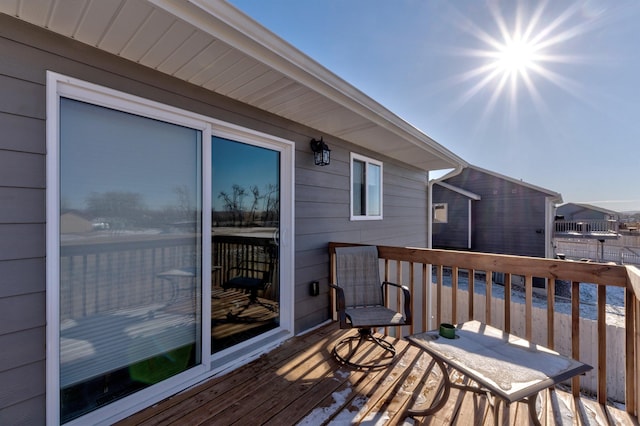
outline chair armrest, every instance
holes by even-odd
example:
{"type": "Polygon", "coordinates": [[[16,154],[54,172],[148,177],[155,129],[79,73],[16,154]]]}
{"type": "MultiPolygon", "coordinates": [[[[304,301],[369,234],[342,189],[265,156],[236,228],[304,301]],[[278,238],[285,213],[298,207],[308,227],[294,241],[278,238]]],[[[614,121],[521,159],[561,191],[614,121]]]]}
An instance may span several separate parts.
{"type": "Polygon", "coordinates": [[[336,292],[336,309],[340,323],[341,328],[349,328],[349,327],[346,321],[346,303],[345,299],[344,290],[340,287],[334,284],[328,283],[329,287],[334,289],[336,292]]]}
{"type": "Polygon", "coordinates": [[[405,322],[408,326],[412,323],[411,300],[411,296],[408,287],[391,282],[385,281],[381,285],[387,285],[402,289],[403,295],[405,322]]]}

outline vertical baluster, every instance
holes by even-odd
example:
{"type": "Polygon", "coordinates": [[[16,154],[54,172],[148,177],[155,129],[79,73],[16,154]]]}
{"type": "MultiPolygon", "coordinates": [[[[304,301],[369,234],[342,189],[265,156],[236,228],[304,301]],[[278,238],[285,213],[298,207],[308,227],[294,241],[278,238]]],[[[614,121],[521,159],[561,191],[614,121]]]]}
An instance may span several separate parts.
{"type": "MultiPolygon", "coordinates": [[[[330,284],[337,284],[336,275],[336,257],[335,250],[332,250],[330,254],[330,284]]],[[[333,322],[338,320],[336,308],[336,294],[335,296],[336,291],[330,287],[330,299],[332,316],[333,322]]]]}
{"type": "Polygon", "coordinates": [[[457,304],[458,282],[458,278],[459,268],[456,266],[452,267],[451,291],[451,323],[456,325],[457,321],[457,304]]]}
{"type": "Polygon", "coordinates": [[[442,322],[442,297],[443,275],[443,265],[437,265],[437,277],[436,296],[437,300],[436,301],[437,310],[436,315],[436,327],[442,322]]]}
{"type": "Polygon", "coordinates": [[[160,293],[156,291],[156,282],[158,279],[156,276],[158,272],[157,265],[157,247],[154,246],[151,250],[151,268],[152,272],[151,279],[152,298],[150,299],[154,302],[157,301],[158,293],[160,293]]]}
{"type": "MultiPolygon", "coordinates": [[[[402,275],[402,264],[399,259],[396,263],[396,278],[395,283],[401,285],[403,280],[402,275]]],[[[401,298],[399,289],[398,288],[395,292],[396,304],[396,312],[402,312],[401,303],[401,298]]],[[[395,332],[396,337],[402,336],[402,330],[400,326],[397,326],[395,332]]]]}
{"type": "Polygon", "coordinates": [[[486,279],[485,277],[486,284],[485,307],[485,324],[491,324],[492,312],[492,295],[493,271],[486,271],[486,279]]]}
{"type": "Polygon", "coordinates": [[[85,317],[88,315],[87,308],[87,287],[91,281],[87,275],[88,273],[88,258],[87,260],[88,255],[86,253],[82,255],[82,278],[81,282],[82,288],[82,316],[85,317]]]}
{"type": "Polygon", "coordinates": [[[431,305],[432,307],[431,298],[431,283],[429,279],[428,272],[428,265],[423,263],[422,266],[422,314],[422,327],[421,331],[427,331],[430,327],[431,305]]]}
{"type": "Polygon", "coordinates": [[[469,269],[469,274],[468,281],[469,279],[468,292],[468,317],[469,321],[474,320],[474,311],[475,291],[474,287],[475,287],[475,269],[469,269]]]}
{"type": "Polygon", "coordinates": [[[511,273],[505,273],[504,276],[504,329],[507,333],[511,333],[511,273]]]}
{"type": "Polygon", "coordinates": [[[531,341],[532,339],[532,315],[533,293],[533,277],[530,275],[526,275],[525,280],[525,339],[531,341]]]}
{"type": "MultiPolygon", "coordinates": [[[[580,303],[579,296],[579,290],[580,282],[572,282],[571,299],[571,303],[572,307],[571,312],[571,324],[572,346],[572,358],[579,360],[580,356],[579,313],[579,307],[580,303]]],[[[579,376],[575,376],[572,380],[572,393],[574,397],[579,397],[580,393],[580,380],[579,376]]]]}
{"type": "Polygon", "coordinates": [[[73,295],[76,292],[74,287],[77,280],[74,272],[75,256],[71,255],[69,258],[67,279],[63,288],[63,283],[61,283],[61,293],[64,291],[65,295],[64,297],[61,295],[60,300],[63,301],[67,301],[64,306],[60,306],[60,310],[64,312],[66,311],[70,318],[75,318],[77,315],[73,295]]]}
{"type": "MultiPolygon", "coordinates": [[[[390,263],[389,259],[385,259],[384,262],[384,281],[390,281],[390,263]]],[[[385,306],[390,309],[389,290],[389,286],[384,286],[384,296],[385,306]]],[[[385,327],[385,334],[388,335],[389,333],[389,327],[385,327]]]]}
{"type": "Polygon", "coordinates": [[[607,400],[607,373],[606,366],[607,362],[606,357],[607,352],[606,349],[607,344],[606,339],[607,335],[606,330],[606,285],[597,285],[597,320],[598,350],[598,359],[597,396],[599,404],[606,404],[607,400]]]}
{"type": "Polygon", "coordinates": [[[103,256],[102,257],[100,253],[96,253],[94,257],[95,257],[95,279],[93,284],[94,298],[93,315],[99,311],[100,291],[102,280],[103,274],[101,269],[101,265],[103,256]]]}
{"type": "MultiPolygon", "coordinates": [[[[415,280],[414,262],[409,262],[409,291],[411,295],[415,294],[414,290],[415,288],[414,282],[415,280]]],[[[397,293],[399,294],[398,301],[399,312],[403,312],[401,306],[401,298],[405,296],[402,295],[402,290],[397,293]]],[[[409,334],[414,334],[414,325],[415,321],[412,321],[412,323],[409,327],[409,334]]],[[[412,308],[412,311],[415,312],[415,309],[412,308]]],[[[400,286],[403,283],[399,282],[400,286]]]]}
{"type": "Polygon", "coordinates": [[[555,279],[547,279],[547,345],[550,349],[554,348],[554,334],[555,326],[554,328],[555,316],[555,279]]]}

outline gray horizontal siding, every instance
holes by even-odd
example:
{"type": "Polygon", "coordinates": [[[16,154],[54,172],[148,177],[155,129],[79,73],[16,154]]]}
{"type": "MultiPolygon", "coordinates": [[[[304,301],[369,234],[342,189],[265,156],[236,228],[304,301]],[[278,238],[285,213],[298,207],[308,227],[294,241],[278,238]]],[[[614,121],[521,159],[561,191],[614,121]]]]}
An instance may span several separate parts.
{"type": "Polygon", "coordinates": [[[45,228],[44,224],[0,224],[0,261],[5,260],[13,260],[29,258],[44,257],[46,252],[45,243],[45,228]]]}
{"type": "Polygon", "coordinates": [[[45,291],[45,259],[42,257],[36,258],[0,261],[0,298],[2,298],[45,291]]]}
{"type": "Polygon", "coordinates": [[[45,96],[45,89],[43,85],[30,82],[12,76],[0,75],[0,86],[3,96],[0,97],[0,111],[7,112],[15,115],[45,119],[45,113],[46,103],[41,101],[45,96]]]}
{"type": "MultiPolygon", "coordinates": [[[[546,214],[545,209],[547,194],[517,183],[473,169],[464,169],[462,173],[447,180],[447,183],[474,193],[481,196],[481,200],[472,202],[472,251],[545,257],[545,234],[538,232],[545,229],[546,214]]],[[[450,212],[450,221],[453,220],[450,212]]]]}
{"type": "Polygon", "coordinates": [[[446,203],[448,220],[447,223],[434,223],[432,231],[433,235],[432,240],[434,248],[458,249],[469,249],[469,198],[449,190],[438,185],[433,185],[433,203],[446,203]]]}
{"type": "Polygon", "coordinates": [[[4,150],[0,150],[0,182],[2,187],[45,188],[45,155],[28,153],[4,150]]]}
{"type": "MultiPolygon", "coordinates": [[[[9,407],[36,398],[41,397],[41,390],[45,385],[45,362],[37,362],[31,364],[0,372],[0,383],[4,384],[0,388],[0,410],[4,410],[9,407]]],[[[32,424],[44,424],[44,412],[38,414],[38,421],[32,424]]],[[[11,425],[16,424],[12,418],[6,423],[1,423],[11,425]]]]}
{"type": "Polygon", "coordinates": [[[332,149],[332,163],[326,167],[314,167],[309,144],[310,138],[319,136],[316,131],[191,85],[125,60],[0,14],[0,94],[0,192],[0,342],[5,370],[0,370],[0,424],[25,422],[31,424],[43,423],[45,384],[44,360],[45,292],[45,162],[46,142],[45,134],[46,74],[49,70],[290,140],[295,142],[296,178],[295,332],[302,331],[330,318],[328,290],[328,265],[327,242],[334,241],[395,245],[426,246],[426,174],[325,135],[325,140],[332,149]],[[349,155],[351,151],[384,161],[384,221],[349,221],[349,155]],[[313,297],[308,294],[309,281],[321,281],[321,296],[313,297]],[[35,409],[27,414],[22,409],[35,409]]]}
{"type": "Polygon", "coordinates": [[[44,223],[46,219],[45,208],[45,189],[5,187],[0,187],[0,223],[44,223]]]}
{"type": "Polygon", "coordinates": [[[0,371],[4,371],[18,367],[39,362],[44,361],[45,357],[45,327],[36,327],[36,328],[25,330],[19,333],[11,333],[0,335],[0,347],[5,348],[15,348],[10,351],[6,350],[0,351],[0,371]]]}
{"type": "Polygon", "coordinates": [[[9,150],[41,154],[45,154],[45,121],[40,118],[25,117],[4,112],[0,112],[0,129],[2,129],[2,136],[0,139],[0,150],[9,150]]]}
{"type": "MultiPolygon", "coordinates": [[[[3,335],[45,326],[46,322],[45,316],[46,308],[46,299],[44,293],[33,293],[31,294],[19,295],[0,299],[0,335],[3,335]]],[[[9,351],[15,349],[8,347],[2,349],[9,351]]]]}
{"type": "Polygon", "coordinates": [[[36,397],[14,404],[0,410],[0,424],[5,425],[20,425],[29,426],[43,424],[43,414],[45,413],[46,405],[45,397],[41,395],[36,397]]]}

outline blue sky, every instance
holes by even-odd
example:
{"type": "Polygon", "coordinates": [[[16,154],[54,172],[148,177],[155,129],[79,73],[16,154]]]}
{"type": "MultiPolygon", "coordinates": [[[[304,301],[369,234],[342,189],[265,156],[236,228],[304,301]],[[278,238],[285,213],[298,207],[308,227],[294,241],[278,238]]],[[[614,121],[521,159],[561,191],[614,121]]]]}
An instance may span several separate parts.
{"type": "Polygon", "coordinates": [[[232,4],[270,30],[446,147],[472,164],[561,193],[565,202],[584,202],[619,211],[640,210],[640,24],[640,3],[636,0],[526,1],[434,0],[229,0],[232,4]]]}

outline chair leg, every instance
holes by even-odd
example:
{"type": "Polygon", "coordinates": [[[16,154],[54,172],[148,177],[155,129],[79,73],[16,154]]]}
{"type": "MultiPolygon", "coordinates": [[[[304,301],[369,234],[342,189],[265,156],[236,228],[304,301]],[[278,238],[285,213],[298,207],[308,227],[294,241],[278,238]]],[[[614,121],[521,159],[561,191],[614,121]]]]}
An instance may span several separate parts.
{"type": "Polygon", "coordinates": [[[335,358],[341,363],[357,369],[374,369],[386,367],[394,361],[396,353],[395,347],[390,343],[383,339],[375,336],[371,328],[362,328],[358,330],[358,335],[353,336],[349,336],[336,343],[332,352],[335,358]],[[353,361],[354,356],[361,352],[360,349],[365,342],[371,342],[375,347],[379,347],[384,351],[383,356],[372,359],[370,362],[362,363],[353,361]],[[348,352],[344,357],[340,353],[343,348],[347,348],[348,352]],[[353,345],[355,341],[355,347],[349,350],[353,345]]]}

